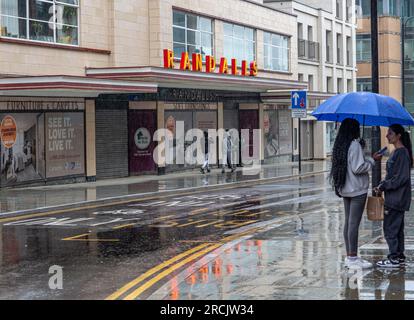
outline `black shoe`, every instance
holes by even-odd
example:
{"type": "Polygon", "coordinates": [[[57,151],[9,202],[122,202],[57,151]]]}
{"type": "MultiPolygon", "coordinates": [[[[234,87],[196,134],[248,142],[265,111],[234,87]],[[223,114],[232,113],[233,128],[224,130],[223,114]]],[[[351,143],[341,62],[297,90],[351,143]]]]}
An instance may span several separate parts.
{"type": "Polygon", "coordinates": [[[389,259],[383,259],[385,260],[378,261],[376,264],[377,267],[384,268],[398,268],[400,267],[400,263],[399,260],[389,259]]]}
{"type": "Polygon", "coordinates": [[[207,167],[207,172],[210,173],[212,171],[208,168],[207,167]]]}
{"type": "Polygon", "coordinates": [[[204,169],[200,169],[200,172],[203,174],[205,174],[205,170],[204,169]]]}

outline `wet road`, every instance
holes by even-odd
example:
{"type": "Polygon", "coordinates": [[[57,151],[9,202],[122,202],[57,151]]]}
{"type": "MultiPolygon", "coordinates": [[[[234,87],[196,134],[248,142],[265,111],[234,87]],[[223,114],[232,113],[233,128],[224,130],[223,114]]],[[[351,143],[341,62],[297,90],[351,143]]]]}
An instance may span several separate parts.
{"type": "MultiPolygon", "coordinates": [[[[414,298],[414,271],[411,266],[390,275],[377,270],[372,270],[357,277],[344,273],[342,262],[344,251],[342,241],[342,202],[332,194],[325,174],[300,179],[288,179],[276,183],[234,188],[227,186],[221,191],[208,193],[195,192],[160,198],[152,197],[138,201],[120,202],[109,206],[62,212],[51,212],[45,216],[37,214],[0,219],[0,299],[304,299],[322,299],[391,298],[395,297],[414,298]],[[51,290],[49,286],[51,266],[63,267],[63,289],[51,290]],[[384,296],[378,294],[382,287],[384,296]],[[405,289],[401,292],[401,282],[405,289]]],[[[373,260],[386,252],[382,243],[380,225],[363,220],[360,231],[360,243],[364,257],[373,260]]],[[[413,224],[408,220],[408,229],[413,224]]]]}

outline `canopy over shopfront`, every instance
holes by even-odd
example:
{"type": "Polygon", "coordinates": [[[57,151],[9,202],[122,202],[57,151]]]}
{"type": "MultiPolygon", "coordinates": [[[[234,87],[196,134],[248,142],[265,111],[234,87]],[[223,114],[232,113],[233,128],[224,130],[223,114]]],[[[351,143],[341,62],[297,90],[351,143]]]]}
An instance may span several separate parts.
{"type": "Polygon", "coordinates": [[[124,68],[86,68],[86,75],[89,77],[104,79],[120,79],[140,82],[142,81],[154,83],[160,87],[171,88],[186,88],[233,91],[254,92],[262,93],[271,90],[281,89],[288,90],[303,90],[307,88],[307,83],[289,80],[260,77],[249,77],[235,76],[228,74],[209,73],[168,69],[157,67],[126,67],[124,68]]]}
{"type": "Polygon", "coordinates": [[[0,78],[0,96],[15,96],[38,97],[73,97],[94,98],[101,94],[109,93],[152,92],[157,92],[157,85],[152,83],[136,82],[121,80],[98,79],[86,77],[65,76],[52,75],[54,76],[42,76],[12,77],[0,78]]]}

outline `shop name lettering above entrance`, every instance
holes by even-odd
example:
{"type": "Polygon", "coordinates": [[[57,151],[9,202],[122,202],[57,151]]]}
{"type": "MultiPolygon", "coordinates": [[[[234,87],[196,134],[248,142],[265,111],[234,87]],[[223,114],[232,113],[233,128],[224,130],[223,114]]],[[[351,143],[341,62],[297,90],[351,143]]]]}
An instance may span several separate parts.
{"type": "Polygon", "coordinates": [[[76,102],[70,101],[4,101],[0,101],[0,110],[7,111],[80,111],[84,110],[84,103],[75,101],[76,102]]]}
{"type": "MultiPolygon", "coordinates": [[[[223,57],[218,62],[214,56],[207,55],[205,58],[205,66],[203,69],[203,59],[201,54],[197,53],[193,53],[190,62],[190,57],[188,52],[183,52],[181,56],[180,66],[180,70],[191,70],[195,72],[215,73],[218,66],[218,74],[230,74],[236,76],[257,76],[258,70],[256,60],[249,63],[245,60],[241,60],[241,67],[239,70],[237,59],[231,59],[231,63],[230,67],[227,58],[223,57]]],[[[174,54],[172,50],[166,49],[164,51],[164,68],[169,69],[175,69],[174,54]]]]}

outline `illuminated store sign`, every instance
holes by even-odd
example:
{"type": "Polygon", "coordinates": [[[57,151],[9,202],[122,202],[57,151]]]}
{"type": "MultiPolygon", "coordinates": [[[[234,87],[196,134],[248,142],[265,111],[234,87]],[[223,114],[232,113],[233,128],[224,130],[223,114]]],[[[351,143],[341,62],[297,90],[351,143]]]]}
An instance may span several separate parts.
{"type": "MultiPolygon", "coordinates": [[[[198,53],[193,53],[191,62],[188,52],[183,52],[181,57],[180,66],[180,70],[191,70],[196,72],[215,73],[218,66],[218,74],[230,74],[236,76],[257,76],[258,70],[256,60],[249,63],[244,59],[241,63],[241,67],[240,70],[237,66],[237,59],[231,59],[231,65],[228,64],[227,58],[221,58],[219,62],[212,56],[207,55],[205,61],[205,66],[203,69],[203,62],[202,55],[198,53]]],[[[164,49],[164,68],[171,69],[175,69],[174,56],[174,52],[168,49],[164,49]]]]}

